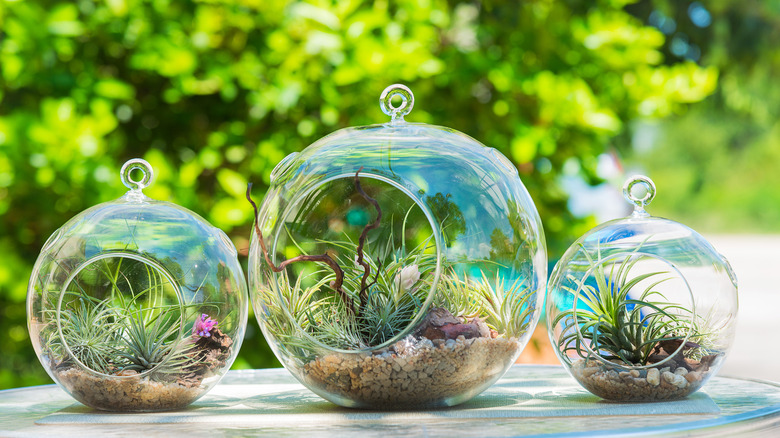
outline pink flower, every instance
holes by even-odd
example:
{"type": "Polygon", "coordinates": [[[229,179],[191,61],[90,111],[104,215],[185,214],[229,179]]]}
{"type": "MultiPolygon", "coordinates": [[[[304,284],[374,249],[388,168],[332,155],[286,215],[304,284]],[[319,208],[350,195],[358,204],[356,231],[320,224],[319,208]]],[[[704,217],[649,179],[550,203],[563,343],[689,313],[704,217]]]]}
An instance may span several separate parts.
{"type": "Polygon", "coordinates": [[[212,319],[206,314],[202,314],[199,318],[197,318],[193,326],[193,330],[192,332],[193,336],[210,337],[211,335],[210,331],[217,325],[217,321],[212,319]]]}

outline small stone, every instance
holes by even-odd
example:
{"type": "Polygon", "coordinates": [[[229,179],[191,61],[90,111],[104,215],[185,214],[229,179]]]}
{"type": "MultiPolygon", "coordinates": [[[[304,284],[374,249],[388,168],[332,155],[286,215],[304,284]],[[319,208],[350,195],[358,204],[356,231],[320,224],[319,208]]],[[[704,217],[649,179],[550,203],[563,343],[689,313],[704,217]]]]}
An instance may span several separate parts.
{"type": "Polygon", "coordinates": [[[337,365],[341,363],[341,359],[335,355],[328,355],[324,357],[324,361],[327,363],[337,365]]]}
{"type": "Polygon", "coordinates": [[[491,329],[487,325],[480,317],[475,317],[468,321],[469,323],[477,326],[479,331],[479,337],[492,338],[491,329]]]}
{"type": "Polygon", "coordinates": [[[599,371],[599,367],[587,367],[589,368],[584,368],[582,371],[582,375],[585,377],[589,377],[599,371]]]}
{"type": "Polygon", "coordinates": [[[648,383],[654,386],[658,386],[660,383],[660,372],[657,368],[652,368],[648,370],[646,379],[648,383]]]}
{"type": "Polygon", "coordinates": [[[679,376],[685,376],[688,374],[688,370],[686,368],[682,367],[678,367],[673,373],[679,376]]]}
{"type": "Polygon", "coordinates": [[[635,378],[639,378],[641,374],[640,374],[639,370],[632,370],[629,372],[631,376],[635,378]]]}
{"type": "Polygon", "coordinates": [[[685,377],[686,380],[691,383],[697,382],[701,380],[701,373],[697,371],[693,371],[686,374],[685,377]]]}
{"type": "Polygon", "coordinates": [[[684,388],[688,383],[686,379],[682,376],[667,371],[667,372],[662,373],[662,378],[668,383],[678,388],[684,388]]]}

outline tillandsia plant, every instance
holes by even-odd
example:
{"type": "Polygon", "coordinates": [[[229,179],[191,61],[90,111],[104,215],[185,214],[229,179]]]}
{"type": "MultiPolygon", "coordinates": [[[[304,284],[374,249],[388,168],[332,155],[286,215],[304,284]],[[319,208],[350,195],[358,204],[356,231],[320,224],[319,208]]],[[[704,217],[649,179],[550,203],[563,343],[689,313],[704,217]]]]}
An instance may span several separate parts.
{"type": "MultiPolygon", "coordinates": [[[[104,374],[111,372],[119,352],[117,348],[121,341],[121,324],[115,310],[108,306],[108,302],[104,300],[96,303],[88,296],[80,294],[73,302],[73,307],[61,313],[61,319],[59,323],[60,331],[53,324],[48,331],[47,338],[47,349],[52,353],[52,357],[68,357],[59,338],[60,332],[73,356],[88,368],[104,374]]],[[[54,321],[56,317],[55,311],[48,312],[54,321]]]]}
{"type": "MultiPolygon", "coordinates": [[[[318,241],[338,250],[338,254],[309,255],[289,236],[303,254],[284,261],[277,265],[271,261],[258,225],[256,231],[264,258],[270,269],[278,274],[278,281],[267,278],[268,289],[261,292],[265,302],[266,317],[274,320],[270,326],[275,327],[286,348],[311,345],[312,341],[339,349],[363,349],[380,345],[402,332],[417,314],[427,296],[421,279],[431,274],[436,268],[437,263],[430,237],[411,249],[406,249],[405,228],[408,212],[401,227],[401,248],[393,248],[397,237],[391,232],[386,241],[369,245],[367,241],[368,233],[379,226],[382,219],[380,204],[363,190],[359,176],[361,169],[356,172],[354,180],[355,189],[376,211],[376,218],[365,226],[356,242],[347,235],[340,241],[318,241]],[[299,262],[317,262],[329,269],[298,276],[293,284],[285,267],[299,262]],[[281,298],[284,305],[293,317],[295,324],[286,323],[282,306],[276,307],[277,297],[281,298]],[[304,287],[301,280],[317,278],[314,284],[304,287]],[[333,292],[328,295],[320,294],[326,289],[333,292]],[[300,327],[306,334],[295,332],[300,327]]],[[[257,213],[257,208],[250,196],[251,184],[246,195],[257,213]]]]}
{"type": "MultiPolygon", "coordinates": [[[[558,348],[563,352],[574,350],[581,357],[585,358],[589,356],[586,346],[609,361],[615,359],[631,365],[647,365],[660,345],[672,345],[694,329],[689,310],[677,304],[670,304],[658,289],[659,285],[670,280],[669,272],[659,271],[632,275],[632,268],[649,257],[636,254],[638,248],[619,263],[611,263],[607,269],[599,253],[595,260],[584,250],[595,285],[587,283],[587,279],[569,278],[576,287],[563,286],[564,290],[571,294],[576,306],[559,314],[553,322],[554,326],[560,323],[562,335],[558,340],[558,348]],[[642,288],[637,294],[636,288],[642,288]]],[[[695,346],[691,342],[686,348],[695,346]]]]}
{"type": "MultiPolygon", "coordinates": [[[[220,305],[213,302],[186,302],[168,276],[153,261],[147,262],[127,253],[101,257],[78,271],[63,293],[57,307],[45,311],[47,323],[42,334],[44,352],[49,358],[53,375],[76,399],[92,407],[116,411],[152,411],[173,409],[185,406],[205,392],[210,384],[205,380],[220,374],[232,354],[233,339],[223,333],[219,326],[235,324],[235,311],[219,314],[220,305]]],[[[198,294],[188,294],[194,301],[198,294]]]]}
{"type": "Polygon", "coordinates": [[[601,246],[595,249],[595,257],[591,256],[583,244],[578,244],[585,259],[581,269],[587,269],[583,279],[570,272],[558,293],[567,295],[553,298],[568,306],[553,318],[551,324],[557,334],[556,343],[560,356],[570,368],[572,375],[589,391],[606,399],[624,401],[670,400],[684,397],[697,390],[710,375],[713,363],[721,354],[711,342],[713,338],[708,331],[709,323],[695,312],[693,295],[689,307],[671,298],[679,299],[687,287],[673,267],[657,268],[662,260],[640,251],[646,239],[632,251],[603,258],[601,246]]]}
{"type": "MultiPolygon", "coordinates": [[[[271,272],[265,271],[260,294],[264,316],[269,323],[267,327],[280,342],[279,348],[295,352],[294,356],[308,361],[317,344],[345,350],[369,349],[384,344],[409,328],[428,299],[437,265],[433,235],[419,241],[411,248],[407,248],[406,229],[414,205],[408,209],[400,222],[400,233],[392,225],[393,217],[384,218],[392,223],[385,238],[366,243],[369,233],[380,226],[383,216],[380,204],[363,190],[360,180],[361,167],[354,175],[354,189],[376,212],[376,217],[364,227],[356,241],[345,232],[343,240],[316,240],[332,249],[321,255],[309,255],[287,230],[288,237],[301,254],[276,264],[271,260],[259,224],[254,225],[263,259],[271,272]],[[302,262],[316,262],[320,267],[314,272],[298,271],[294,281],[286,268],[302,262]]],[[[483,273],[474,280],[457,272],[454,266],[443,259],[439,283],[429,306],[437,313],[435,318],[420,318],[422,326],[434,324],[433,330],[418,329],[415,334],[429,339],[452,338],[462,335],[469,337],[521,337],[532,323],[534,309],[533,294],[520,278],[509,284],[498,273],[493,281],[483,273]]],[[[258,206],[251,200],[251,183],[247,191],[247,198],[258,216],[258,206]]]]}
{"type": "Polygon", "coordinates": [[[702,358],[708,347],[692,340],[706,341],[706,334],[699,331],[698,318],[694,319],[691,309],[668,301],[663,293],[659,291],[659,286],[672,279],[669,271],[644,272],[633,276],[632,270],[637,264],[649,259],[647,255],[637,254],[641,245],[618,263],[610,263],[607,269],[599,251],[595,260],[584,250],[594,284],[590,284],[587,278],[581,280],[569,275],[574,287],[562,286],[565,291],[571,294],[576,307],[560,313],[552,322],[553,327],[560,324],[560,336],[557,342],[559,350],[563,353],[574,351],[582,358],[590,357],[588,348],[605,359],[631,365],[643,366],[660,361],[681,350],[686,357],[697,356],[702,358]]]}
{"type": "Polygon", "coordinates": [[[90,370],[103,374],[127,376],[155,370],[149,377],[157,379],[194,367],[200,339],[222,333],[217,329],[218,322],[206,314],[194,314],[194,308],[203,308],[204,304],[181,303],[168,297],[173,294],[170,283],[159,270],[144,263],[121,257],[98,260],[92,270],[77,278],[71,284],[72,290],[66,290],[61,309],[48,311],[52,323],[45,347],[53,356],[62,358],[59,368],[73,367],[72,357],[90,370]],[[140,263],[143,281],[135,283],[129,279],[136,274],[140,263]],[[192,321],[191,335],[189,330],[187,321],[192,321]],[[65,353],[64,346],[68,348],[72,356],[65,353]],[[142,285],[138,291],[133,288],[142,285]]]}
{"type": "Polygon", "coordinates": [[[531,323],[534,309],[532,301],[535,296],[526,285],[524,280],[520,278],[509,284],[497,274],[495,280],[491,280],[483,273],[479,279],[462,278],[451,268],[448,273],[443,274],[435,301],[436,305],[448,309],[453,315],[461,315],[472,318],[484,315],[486,324],[493,332],[516,337],[521,336],[527,332],[531,323]]]}

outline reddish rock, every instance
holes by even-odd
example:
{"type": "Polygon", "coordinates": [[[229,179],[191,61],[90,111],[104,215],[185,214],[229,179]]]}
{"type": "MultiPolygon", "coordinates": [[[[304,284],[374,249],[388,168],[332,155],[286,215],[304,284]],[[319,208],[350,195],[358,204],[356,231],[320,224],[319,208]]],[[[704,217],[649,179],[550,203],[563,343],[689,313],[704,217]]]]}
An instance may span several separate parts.
{"type": "Polygon", "coordinates": [[[418,336],[424,337],[428,339],[433,340],[446,339],[444,332],[438,327],[430,326],[426,326],[422,332],[418,332],[418,336]]]}
{"type": "Polygon", "coordinates": [[[443,332],[446,339],[455,339],[459,336],[464,336],[464,338],[468,339],[480,337],[480,331],[478,325],[470,323],[466,323],[464,324],[448,324],[441,327],[441,331],[443,332]]]}
{"type": "Polygon", "coordinates": [[[467,321],[462,318],[455,317],[446,309],[439,307],[433,309],[428,313],[414,334],[419,337],[424,337],[430,340],[447,339],[457,339],[458,335],[468,339],[481,337],[490,338],[495,338],[498,334],[493,335],[486,323],[477,317],[473,318],[467,321]]]}
{"type": "Polygon", "coordinates": [[[440,339],[446,339],[446,336],[440,327],[450,324],[460,324],[462,321],[454,316],[446,309],[441,307],[437,307],[430,310],[423,320],[421,322],[414,334],[419,337],[424,337],[431,340],[440,339]]]}

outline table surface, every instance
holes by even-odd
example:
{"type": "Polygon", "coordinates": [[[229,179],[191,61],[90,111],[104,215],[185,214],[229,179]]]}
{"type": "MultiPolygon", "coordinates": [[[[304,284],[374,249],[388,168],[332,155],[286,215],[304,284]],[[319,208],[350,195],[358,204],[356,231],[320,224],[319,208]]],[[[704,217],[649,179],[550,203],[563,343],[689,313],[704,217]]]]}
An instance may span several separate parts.
{"type": "Polygon", "coordinates": [[[468,402],[453,408],[419,411],[384,412],[346,409],[330,404],[307,390],[283,369],[230,371],[215,389],[182,411],[146,414],[120,414],[95,411],[76,402],[55,385],[49,385],[0,391],[0,436],[136,436],[140,435],[239,436],[260,434],[278,436],[338,436],[342,437],[382,435],[445,436],[656,436],[780,436],[780,383],[716,376],[702,389],[683,401],[647,403],[614,403],[603,401],[584,390],[560,366],[516,365],[491,388],[468,402]]]}

